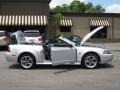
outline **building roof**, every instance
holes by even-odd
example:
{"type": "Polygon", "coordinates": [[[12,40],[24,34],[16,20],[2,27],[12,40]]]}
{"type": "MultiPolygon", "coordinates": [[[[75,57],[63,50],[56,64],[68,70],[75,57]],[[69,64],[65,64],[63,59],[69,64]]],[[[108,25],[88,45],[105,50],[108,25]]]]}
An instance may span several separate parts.
{"type": "Polygon", "coordinates": [[[28,2],[30,1],[37,2],[35,1],[40,2],[49,2],[49,4],[51,0],[0,0],[0,2],[28,2]]]}
{"type": "Polygon", "coordinates": [[[56,12],[50,11],[50,14],[59,13],[60,13],[65,16],[79,16],[83,17],[81,16],[86,17],[95,17],[93,16],[100,17],[120,17],[120,13],[83,13],[69,12],[56,12]]]}

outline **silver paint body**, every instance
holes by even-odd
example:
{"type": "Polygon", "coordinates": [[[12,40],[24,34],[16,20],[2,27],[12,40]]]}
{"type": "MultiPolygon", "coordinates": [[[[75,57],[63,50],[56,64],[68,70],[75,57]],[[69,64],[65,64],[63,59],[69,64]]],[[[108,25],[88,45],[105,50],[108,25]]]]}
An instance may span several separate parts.
{"type": "Polygon", "coordinates": [[[49,61],[45,60],[44,55],[43,47],[42,46],[32,45],[11,45],[9,46],[10,48],[10,52],[6,52],[5,54],[8,62],[16,62],[17,64],[18,57],[23,53],[30,53],[35,56],[36,62],[36,64],[51,64],[55,65],[64,64],[81,64],[81,61],[83,57],[86,53],[93,52],[99,55],[99,56],[101,60],[100,64],[101,63],[104,63],[112,61],[113,55],[111,54],[103,54],[103,53],[105,49],[100,48],[96,47],[86,46],[82,46],[74,48],[75,47],[69,48],[71,47],[51,47],[51,55],[52,61],[49,61]]]}
{"type": "Polygon", "coordinates": [[[51,60],[45,60],[44,55],[44,53],[43,46],[37,45],[23,45],[25,44],[19,45],[12,45],[8,46],[10,47],[10,52],[7,52],[5,53],[7,61],[10,62],[16,62],[17,64],[17,61],[20,55],[24,53],[28,53],[32,54],[35,58],[36,60],[36,64],[50,64],[54,65],[71,64],[81,64],[81,61],[85,54],[89,53],[93,52],[91,53],[96,53],[100,58],[100,62],[101,64],[106,63],[112,61],[113,57],[112,53],[106,54],[104,54],[104,51],[107,49],[99,48],[100,47],[87,46],[83,45],[91,36],[102,28],[104,27],[100,27],[91,32],[83,38],[83,41],[81,41],[82,44],[78,46],[75,46],[75,43],[63,37],[64,36],[59,37],[59,39],[63,41],[72,46],[73,47],[67,46],[69,47],[61,47],[51,46],[51,60]]]}

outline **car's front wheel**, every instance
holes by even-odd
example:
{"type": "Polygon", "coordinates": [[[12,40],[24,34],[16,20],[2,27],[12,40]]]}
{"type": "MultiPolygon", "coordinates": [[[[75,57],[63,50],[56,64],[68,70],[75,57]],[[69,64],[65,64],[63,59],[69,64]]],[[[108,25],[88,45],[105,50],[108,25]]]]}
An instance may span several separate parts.
{"type": "Polygon", "coordinates": [[[30,69],[34,67],[35,65],[35,59],[33,55],[29,54],[24,54],[20,56],[19,61],[19,65],[24,69],[30,69]]]}
{"type": "Polygon", "coordinates": [[[97,68],[97,67],[99,63],[99,58],[96,54],[92,53],[89,53],[85,55],[82,60],[82,66],[88,69],[92,69],[97,68]]]}

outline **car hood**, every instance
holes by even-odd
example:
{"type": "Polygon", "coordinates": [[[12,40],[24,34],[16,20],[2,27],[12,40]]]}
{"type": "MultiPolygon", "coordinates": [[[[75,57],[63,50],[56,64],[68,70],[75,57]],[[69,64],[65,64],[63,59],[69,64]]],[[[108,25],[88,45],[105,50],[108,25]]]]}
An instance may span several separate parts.
{"type": "Polygon", "coordinates": [[[90,37],[91,39],[91,35],[92,36],[97,32],[103,28],[105,27],[103,26],[101,26],[97,28],[92,31],[85,36],[82,40],[80,44],[81,47],[90,37]]]}
{"type": "Polygon", "coordinates": [[[96,46],[88,45],[82,45],[82,47],[94,48],[97,48],[104,49],[106,48],[96,46]]]}
{"type": "MultiPolygon", "coordinates": [[[[85,36],[81,41],[80,46],[82,46],[90,37],[103,28],[105,27],[103,26],[101,26],[97,28],[92,31],[85,36]]],[[[59,39],[68,43],[75,47],[76,45],[76,43],[68,39],[63,36],[60,36],[59,39]]]]}
{"type": "Polygon", "coordinates": [[[100,52],[98,51],[103,51],[107,49],[101,47],[91,46],[81,45],[83,46],[77,47],[75,48],[80,51],[82,50],[83,52],[85,50],[93,52],[91,51],[93,51],[97,52],[96,51],[100,52]]]}

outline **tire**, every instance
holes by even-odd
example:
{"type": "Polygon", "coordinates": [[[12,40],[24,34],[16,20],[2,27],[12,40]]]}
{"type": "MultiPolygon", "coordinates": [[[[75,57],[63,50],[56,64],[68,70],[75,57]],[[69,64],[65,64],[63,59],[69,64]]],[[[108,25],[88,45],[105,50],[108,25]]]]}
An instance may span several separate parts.
{"type": "Polygon", "coordinates": [[[99,63],[99,59],[98,55],[97,55],[93,53],[89,53],[85,55],[82,60],[82,63],[81,63],[83,67],[89,69],[93,69],[97,68],[99,63]]]}
{"type": "Polygon", "coordinates": [[[20,56],[19,61],[19,65],[24,69],[32,69],[35,65],[36,64],[34,56],[30,54],[24,54],[20,56]]]}

